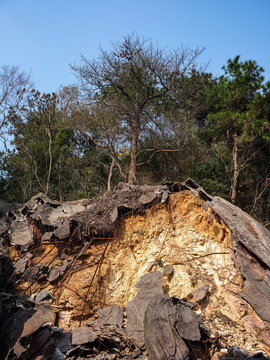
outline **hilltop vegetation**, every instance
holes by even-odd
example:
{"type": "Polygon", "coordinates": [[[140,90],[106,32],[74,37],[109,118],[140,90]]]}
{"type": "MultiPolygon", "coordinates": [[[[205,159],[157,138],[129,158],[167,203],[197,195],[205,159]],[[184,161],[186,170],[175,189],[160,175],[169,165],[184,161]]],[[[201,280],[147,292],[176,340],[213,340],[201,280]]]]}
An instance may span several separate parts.
{"type": "Polygon", "coordinates": [[[32,88],[29,76],[15,67],[3,66],[0,72],[0,111],[1,137],[6,148],[1,154],[1,172],[0,187],[1,197],[9,201],[22,202],[41,191],[50,197],[61,201],[89,197],[113,187],[120,181],[149,184],[181,180],[191,177],[198,181],[209,193],[229,199],[266,224],[270,221],[270,83],[265,81],[263,76],[264,70],[253,60],[243,60],[238,56],[227,61],[223,68],[223,75],[216,77],[199,66],[200,55],[203,49],[176,49],[170,52],[134,36],[127,36],[124,41],[113,45],[110,51],[101,50],[99,58],[92,60],[82,57],[80,64],[70,66],[78,80],[77,85],[66,86],[51,94],[44,94],[40,91],[32,88]]]}

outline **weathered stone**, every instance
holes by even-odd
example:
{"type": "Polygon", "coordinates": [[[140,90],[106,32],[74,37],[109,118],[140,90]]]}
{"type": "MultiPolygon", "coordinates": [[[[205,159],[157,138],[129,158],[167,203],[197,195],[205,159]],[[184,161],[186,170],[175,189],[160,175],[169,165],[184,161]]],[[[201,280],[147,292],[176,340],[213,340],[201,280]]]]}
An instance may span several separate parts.
{"type": "Polygon", "coordinates": [[[65,358],[65,356],[57,346],[55,350],[55,351],[50,359],[51,360],[64,360],[65,358]]]}
{"type": "Polygon", "coordinates": [[[207,295],[209,288],[209,284],[205,284],[205,285],[196,289],[192,291],[192,294],[197,302],[202,301],[207,295]]]}
{"type": "Polygon", "coordinates": [[[32,334],[44,324],[47,323],[52,323],[54,319],[54,312],[50,308],[40,307],[39,306],[38,310],[20,310],[15,314],[13,323],[14,325],[13,331],[16,331],[12,336],[12,338],[26,337],[32,334]]]}
{"type": "Polygon", "coordinates": [[[28,259],[24,257],[25,258],[20,258],[14,265],[14,266],[16,270],[17,271],[21,273],[24,273],[26,269],[27,263],[30,260],[28,259]]]}
{"type": "Polygon", "coordinates": [[[31,225],[29,225],[27,221],[19,221],[15,220],[11,225],[10,230],[10,236],[11,242],[13,245],[17,245],[21,246],[24,251],[27,250],[30,245],[34,243],[33,236],[33,229],[31,225]]]}
{"type": "Polygon", "coordinates": [[[97,339],[97,335],[91,330],[85,327],[77,327],[72,330],[72,345],[81,345],[86,343],[93,342],[97,339]]]}
{"type": "Polygon", "coordinates": [[[13,348],[13,350],[14,354],[18,357],[26,350],[18,341],[13,348]]]}
{"type": "Polygon", "coordinates": [[[118,207],[115,207],[112,212],[111,215],[111,222],[113,223],[117,220],[119,211],[118,212],[118,207]]]}
{"type": "Polygon", "coordinates": [[[58,268],[60,275],[61,276],[63,275],[70,265],[71,263],[72,262],[69,261],[65,262],[62,266],[58,268]]]}
{"type": "MultiPolygon", "coordinates": [[[[98,258],[97,253],[104,250],[104,246],[94,239],[94,243],[81,257],[77,257],[79,249],[74,249],[74,238],[82,239],[78,246],[88,239],[85,229],[94,229],[100,234],[111,234],[112,227],[104,225],[111,223],[110,215],[115,207],[119,207],[119,234],[119,241],[112,241],[105,260],[100,267],[100,279],[104,280],[105,303],[126,306],[128,300],[133,299],[136,293],[133,285],[141,275],[153,270],[153,264],[158,258],[166,264],[174,264],[174,273],[164,277],[164,289],[167,293],[181,297],[188,297],[201,284],[209,283],[213,294],[204,305],[204,315],[209,325],[224,333],[224,342],[233,343],[230,332],[233,327],[233,335],[242,347],[247,342],[249,352],[251,347],[265,349],[270,342],[263,334],[269,326],[263,319],[259,327],[243,318],[247,315],[257,317],[249,304],[256,308],[264,307],[264,298],[269,298],[268,289],[270,285],[270,273],[266,262],[269,257],[268,241],[256,225],[232,205],[218,198],[212,198],[202,191],[199,185],[189,181],[188,185],[178,184],[175,188],[175,193],[170,195],[170,207],[161,204],[151,208],[146,206],[143,212],[127,214],[123,219],[120,215],[131,209],[144,208],[138,200],[142,195],[151,192],[156,194],[157,201],[161,200],[163,192],[169,190],[174,192],[173,186],[168,185],[162,190],[138,186],[128,187],[124,191],[116,190],[92,200],[85,200],[85,209],[89,204],[89,210],[73,218],[73,225],[80,221],[78,236],[71,235],[65,252],[75,269],[71,276],[63,279],[63,286],[60,290],[59,305],[66,305],[67,321],[58,323],[67,329],[75,325],[80,313],[81,298],[89,285],[89,278],[92,274],[98,258]],[[249,239],[244,235],[253,236],[252,247],[247,246],[249,239]],[[250,287],[254,286],[257,292],[256,299],[250,287]],[[264,259],[257,255],[264,251],[264,259]],[[240,293],[241,289],[246,299],[241,298],[240,293]],[[261,292],[263,299],[257,299],[261,292]],[[64,287],[65,284],[75,292],[64,287]],[[118,200],[119,192],[122,198],[118,200]]],[[[58,250],[51,245],[42,244],[42,251],[32,251],[35,256],[33,263],[44,263],[59,270],[61,250],[51,264],[51,262],[58,250]],[[42,257],[51,249],[53,250],[42,261],[42,257]]],[[[58,219],[68,216],[69,206],[52,203],[45,199],[39,199],[36,208],[31,210],[39,221],[35,226],[39,226],[42,222],[39,213],[43,211],[44,205],[60,211],[58,219]]],[[[32,288],[37,292],[44,288],[43,274],[32,288]]],[[[18,282],[19,290],[24,290],[29,285],[24,282],[18,282]]],[[[31,212],[24,213],[24,218],[31,216],[31,212]]],[[[49,228],[40,226],[41,232],[49,228]]],[[[53,283],[48,286],[57,291],[53,283]]],[[[162,273],[166,274],[163,266],[162,273]]],[[[6,299],[2,304],[6,305],[6,299]]]]}
{"type": "Polygon", "coordinates": [[[15,283],[14,270],[15,270],[11,260],[8,256],[1,253],[0,254],[0,291],[7,292],[5,293],[13,292],[15,283]]]}
{"type": "Polygon", "coordinates": [[[57,280],[60,275],[60,271],[58,269],[54,268],[52,269],[50,270],[52,271],[50,271],[48,276],[47,279],[50,283],[52,283],[57,280]]]}
{"type": "Polygon", "coordinates": [[[167,266],[163,266],[163,272],[165,276],[168,276],[173,274],[174,270],[174,269],[173,265],[165,265],[167,266]]]}
{"type": "Polygon", "coordinates": [[[58,226],[59,222],[59,218],[63,215],[63,211],[61,206],[53,207],[49,204],[45,204],[42,208],[38,215],[43,225],[50,226],[58,226]]]}
{"type": "Polygon", "coordinates": [[[53,339],[51,338],[51,334],[49,330],[48,331],[47,329],[40,332],[34,336],[28,347],[21,357],[24,360],[41,359],[39,360],[51,358],[55,350],[55,345],[53,339]]]}
{"type": "Polygon", "coordinates": [[[247,351],[236,346],[233,346],[228,349],[228,353],[231,354],[229,355],[235,359],[244,359],[249,355],[247,351]]]}
{"type": "MultiPolygon", "coordinates": [[[[0,200],[0,234],[5,232],[9,227],[12,220],[13,218],[14,220],[14,212],[10,204],[1,199],[0,200]]],[[[3,247],[4,244],[0,239],[0,243],[3,247]]]]}
{"type": "Polygon", "coordinates": [[[111,325],[115,326],[122,327],[123,321],[123,311],[121,307],[117,305],[112,306],[108,307],[107,307],[99,311],[98,312],[99,320],[98,318],[97,323],[100,327],[100,325],[111,325]]]}
{"type": "Polygon", "coordinates": [[[58,227],[55,231],[54,229],[54,234],[57,238],[62,239],[63,239],[67,238],[70,234],[70,222],[68,220],[64,220],[60,223],[59,223],[58,227]]]}
{"type": "Polygon", "coordinates": [[[64,354],[71,349],[71,333],[67,332],[66,332],[61,331],[54,336],[54,340],[57,346],[61,352],[62,353],[64,354]]]}
{"type": "Polygon", "coordinates": [[[181,304],[177,304],[171,312],[170,317],[171,319],[173,314],[174,316],[174,323],[173,325],[181,337],[182,338],[186,340],[197,341],[201,340],[201,336],[199,328],[199,323],[203,321],[202,320],[201,317],[188,307],[181,304]]]}
{"type": "Polygon", "coordinates": [[[161,203],[165,203],[167,200],[169,196],[168,192],[167,191],[163,191],[162,194],[161,199],[161,203]]]}
{"type": "Polygon", "coordinates": [[[146,309],[144,319],[144,336],[146,349],[150,360],[164,360],[168,359],[181,360],[185,360],[189,353],[188,349],[184,342],[173,327],[176,321],[175,316],[175,307],[170,299],[169,295],[155,295],[149,303],[146,309]]]}
{"type": "Polygon", "coordinates": [[[158,294],[163,294],[162,284],[163,282],[163,276],[161,272],[157,271],[152,273],[147,273],[141,277],[139,281],[134,286],[139,289],[139,291],[135,298],[131,300],[127,303],[127,317],[128,319],[126,327],[127,333],[130,338],[140,347],[144,342],[144,328],[143,324],[144,314],[147,306],[152,297],[158,294]]]}
{"type": "Polygon", "coordinates": [[[39,266],[36,266],[26,269],[23,275],[23,277],[24,279],[33,283],[37,281],[39,276],[41,272],[41,267],[39,266]]]}
{"type": "Polygon", "coordinates": [[[39,302],[46,300],[52,300],[53,298],[47,289],[45,289],[43,290],[37,294],[35,295],[34,300],[34,301],[39,302]]]}
{"type": "Polygon", "coordinates": [[[266,297],[263,293],[259,291],[257,287],[253,285],[254,284],[246,280],[245,285],[245,286],[242,292],[241,291],[241,296],[249,302],[255,310],[258,315],[264,320],[270,322],[270,298],[266,297]]]}
{"type": "Polygon", "coordinates": [[[157,197],[155,193],[153,192],[148,192],[144,194],[139,198],[139,202],[144,205],[146,205],[154,201],[156,198],[157,197]]]}
{"type": "Polygon", "coordinates": [[[45,232],[45,233],[42,237],[42,241],[48,241],[52,238],[53,232],[45,232]]]}

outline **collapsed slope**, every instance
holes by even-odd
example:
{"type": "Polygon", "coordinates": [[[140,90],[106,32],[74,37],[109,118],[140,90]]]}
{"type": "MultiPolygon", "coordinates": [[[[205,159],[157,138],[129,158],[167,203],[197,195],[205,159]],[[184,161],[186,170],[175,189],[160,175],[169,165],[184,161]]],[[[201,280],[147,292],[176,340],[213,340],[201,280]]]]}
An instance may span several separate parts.
{"type": "Polygon", "coordinates": [[[171,296],[187,299],[197,303],[197,312],[203,316],[206,324],[220,335],[229,346],[238,345],[250,351],[262,350],[270,352],[270,233],[250,216],[223,199],[210,196],[197,184],[190,179],[185,182],[160,186],[131,186],[121,183],[116,190],[93,199],[59,204],[42,194],[35,196],[18,211],[4,212],[15,218],[9,227],[3,227],[2,236],[18,272],[17,293],[30,295],[46,289],[54,296],[55,315],[54,324],[67,329],[79,326],[95,315],[96,310],[109,305],[125,306],[137,293],[135,285],[143,274],[159,270],[164,274],[163,291],[171,296]]]}

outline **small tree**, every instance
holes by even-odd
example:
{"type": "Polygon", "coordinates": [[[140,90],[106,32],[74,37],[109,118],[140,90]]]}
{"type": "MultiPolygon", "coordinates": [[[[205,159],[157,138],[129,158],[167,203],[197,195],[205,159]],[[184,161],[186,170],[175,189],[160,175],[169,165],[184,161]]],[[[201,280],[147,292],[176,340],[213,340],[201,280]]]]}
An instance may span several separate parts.
{"type": "Polygon", "coordinates": [[[114,44],[111,52],[101,49],[99,59],[90,61],[82,55],[82,65],[78,66],[74,65],[72,69],[80,81],[82,91],[90,106],[90,114],[95,116],[93,110],[104,110],[106,120],[113,131],[109,137],[105,133],[109,128],[99,127],[99,131],[95,135],[91,131],[91,126],[89,126],[89,135],[101,146],[107,147],[114,162],[120,167],[121,161],[118,155],[124,144],[129,155],[128,183],[132,184],[137,181],[136,176],[138,166],[148,163],[157,153],[165,150],[162,143],[158,142],[151,148],[140,148],[140,141],[162,128],[164,117],[158,108],[162,100],[173,92],[179,78],[186,76],[195,65],[199,55],[204,50],[198,49],[193,50],[187,49],[180,49],[170,52],[162,50],[152,44],[132,35],[125,37],[123,42],[114,44]],[[139,156],[143,153],[149,153],[148,159],[140,163],[139,156]]]}

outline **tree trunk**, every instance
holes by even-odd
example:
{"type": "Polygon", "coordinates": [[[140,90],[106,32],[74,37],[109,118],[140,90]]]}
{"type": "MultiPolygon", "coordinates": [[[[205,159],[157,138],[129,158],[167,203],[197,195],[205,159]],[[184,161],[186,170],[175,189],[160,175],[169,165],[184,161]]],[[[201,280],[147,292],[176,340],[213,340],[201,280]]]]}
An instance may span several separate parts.
{"type": "Polygon", "coordinates": [[[131,137],[131,151],[130,156],[131,154],[131,160],[129,169],[128,182],[130,184],[135,184],[136,182],[137,161],[136,156],[137,156],[138,136],[138,126],[137,124],[132,128],[131,137]]]}
{"type": "Polygon", "coordinates": [[[52,136],[50,128],[51,119],[49,114],[49,120],[48,118],[49,125],[47,129],[46,127],[46,131],[49,138],[49,145],[48,149],[49,155],[49,165],[47,179],[46,186],[46,190],[45,194],[47,195],[49,191],[50,183],[51,174],[52,168],[52,136]]]}
{"type": "Polygon", "coordinates": [[[233,135],[233,167],[234,169],[233,180],[231,188],[231,200],[233,204],[235,204],[237,199],[237,186],[239,173],[238,154],[238,153],[237,134],[235,132],[233,135]]]}
{"type": "Polygon", "coordinates": [[[108,178],[107,183],[107,190],[110,191],[111,191],[111,182],[113,170],[115,163],[115,159],[116,158],[112,157],[112,161],[110,167],[108,178]]]}

